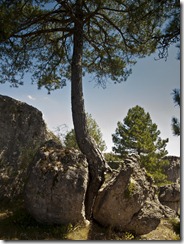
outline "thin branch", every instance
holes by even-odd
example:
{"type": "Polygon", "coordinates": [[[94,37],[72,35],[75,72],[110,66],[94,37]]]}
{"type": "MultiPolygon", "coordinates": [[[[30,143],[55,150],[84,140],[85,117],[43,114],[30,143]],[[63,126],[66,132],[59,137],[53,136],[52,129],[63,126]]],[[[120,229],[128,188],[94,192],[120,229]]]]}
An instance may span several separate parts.
{"type": "Polygon", "coordinates": [[[102,13],[98,13],[99,17],[103,20],[108,24],[109,24],[115,28],[121,36],[125,45],[125,47],[131,48],[127,43],[126,38],[125,40],[124,34],[118,26],[112,21],[104,14],[102,13]]]}
{"type": "Polygon", "coordinates": [[[87,41],[94,49],[95,51],[100,52],[101,51],[95,43],[94,40],[95,39],[91,40],[87,37],[87,34],[86,36],[84,32],[83,36],[84,34],[84,37],[87,41]]]}
{"type": "Polygon", "coordinates": [[[31,32],[24,34],[15,34],[11,37],[19,38],[23,38],[31,36],[34,36],[47,33],[60,32],[72,32],[73,30],[73,28],[51,28],[53,29],[40,30],[36,30],[38,31],[31,32]]]}
{"type": "Polygon", "coordinates": [[[124,13],[128,13],[131,11],[127,10],[120,10],[112,8],[104,7],[101,9],[103,10],[107,11],[106,10],[111,12],[124,13]]]}

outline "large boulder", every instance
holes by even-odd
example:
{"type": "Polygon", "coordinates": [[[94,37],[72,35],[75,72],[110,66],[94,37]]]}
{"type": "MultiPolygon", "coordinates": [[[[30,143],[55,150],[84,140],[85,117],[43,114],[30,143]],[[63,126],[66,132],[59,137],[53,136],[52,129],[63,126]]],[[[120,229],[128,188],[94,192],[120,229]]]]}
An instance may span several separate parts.
{"type": "Polygon", "coordinates": [[[40,222],[50,224],[75,224],[79,222],[85,222],[85,208],[84,204],[88,181],[88,165],[85,157],[78,150],[72,149],[65,149],[53,141],[48,141],[39,149],[35,157],[35,159],[31,167],[25,187],[25,200],[26,208],[35,219],[40,222]]]}
{"type": "Polygon", "coordinates": [[[180,212],[180,184],[178,183],[171,183],[173,184],[168,184],[159,188],[159,196],[158,194],[159,200],[162,204],[167,206],[174,210],[178,213],[180,212]]]}
{"type": "MultiPolygon", "coordinates": [[[[165,212],[165,208],[161,205],[156,195],[156,188],[153,184],[153,179],[149,175],[144,168],[140,168],[138,157],[134,155],[131,157],[126,159],[123,164],[121,170],[112,177],[112,179],[107,181],[100,189],[96,199],[93,214],[94,219],[98,222],[104,226],[110,226],[118,230],[125,230],[134,232],[136,234],[144,234],[148,233],[156,228],[160,222],[160,219],[166,216],[165,212]]],[[[175,212],[171,210],[168,216],[175,216],[175,212]]]]}
{"type": "Polygon", "coordinates": [[[16,100],[9,97],[0,95],[0,200],[9,199],[19,196],[22,192],[23,187],[26,176],[27,168],[32,159],[36,149],[42,143],[50,138],[50,135],[47,130],[44,122],[42,118],[42,113],[35,108],[25,103],[16,100]]]}
{"type": "Polygon", "coordinates": [[[157,196],[156,192],[156,188],[152,187],[154,188],[151,188],[148,196],[142,208],[135,214],[133,216],[130,222],[124,227],[124,231],[130,231],[136,234],[137,235],[141,235],[146,234],[150,232],[155,229],[159,224],[161,219],[164,218],[173,218],[177,217],[176,212],[171,209],[168,207],[161,204],[160,203],[157,196]]]}

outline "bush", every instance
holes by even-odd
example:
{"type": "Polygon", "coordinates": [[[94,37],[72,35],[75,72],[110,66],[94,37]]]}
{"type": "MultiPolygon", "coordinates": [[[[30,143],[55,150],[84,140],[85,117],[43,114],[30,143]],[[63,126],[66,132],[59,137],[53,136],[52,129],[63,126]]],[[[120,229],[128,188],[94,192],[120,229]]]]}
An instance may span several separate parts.
{"type": "Polygon", "coordinates": [[[176,234],[180,235],[180,220],[175,218],[171,219],[169,221],[172,225],[173,229],[176,234]]]}

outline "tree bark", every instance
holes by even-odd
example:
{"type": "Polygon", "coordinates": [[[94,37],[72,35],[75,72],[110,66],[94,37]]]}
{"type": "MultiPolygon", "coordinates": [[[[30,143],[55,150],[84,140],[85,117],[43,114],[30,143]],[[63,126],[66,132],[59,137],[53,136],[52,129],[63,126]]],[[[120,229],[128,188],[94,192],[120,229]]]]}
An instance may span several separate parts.
{"type": "Polygon", "coordinates": [[[88,189],[86,195],[86,200],[85,204],[86,210],[86,218],[89,219],[92,217],[92,210],[95,198],[98,192],[98,191],[104,180],[104,173],[106,169],[106,163],[104,159],[102,154],[98,148],[94,140],[89,135],[87,125],[87,120],[85,110],[83,94],[82,79],[82,67],[83,45],[83,21],[82,11],[80,7],[80,0],[78,0],[76,8],[76,19],[74,29],[74,41],[72,61],[71,68],[71,90],[72,112],[73,120],[77,143],[81,151],[86,157],[88,162],[89,168],[89,182],[88,189]]]}

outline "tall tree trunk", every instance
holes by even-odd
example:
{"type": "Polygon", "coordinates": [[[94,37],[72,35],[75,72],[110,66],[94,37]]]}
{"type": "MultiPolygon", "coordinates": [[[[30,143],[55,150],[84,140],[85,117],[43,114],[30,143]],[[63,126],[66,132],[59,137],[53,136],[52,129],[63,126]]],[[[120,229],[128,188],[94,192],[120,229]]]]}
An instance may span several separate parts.
{"type": "Polygon", "coordinates": [[[83,19],[82,12],[80,6],[80,0],[79,0],[76,8],[76,18],[74,30],[74,39],[73,54],[71,68],[71,91],[72,109],[72,113],[75,132],[78,145],[81,151],[86,157],[88,162],[89,168],[89,183],[87,192],[85,205],[86,207],[86,218],[90,219],[95,198],[97,194],[100,187],[104,180],[104,173],[106,169],[106,164],[102,154],[98,148],[94,140],[90,137],[88,132],[86,115],[85,111],[83,94],[82,79],[82,66],[83,44],[83,19]]]}

